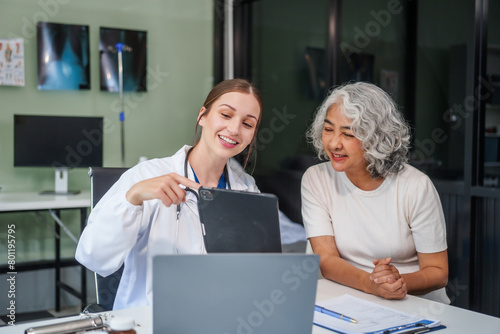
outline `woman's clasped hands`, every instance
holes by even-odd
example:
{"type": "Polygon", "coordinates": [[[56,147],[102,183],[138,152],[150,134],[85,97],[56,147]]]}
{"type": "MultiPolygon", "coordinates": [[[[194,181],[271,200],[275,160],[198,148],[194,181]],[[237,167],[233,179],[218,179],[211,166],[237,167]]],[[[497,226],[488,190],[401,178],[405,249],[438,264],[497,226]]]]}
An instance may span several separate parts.
{"type": "Polygon", "coordinates": [[[407,288],[406,283],[396,267],[391,264],[392,258],[386,258],[373,260],[375,267],[369,277],[372,284],[373,293],[387,299],[403,299],[407,293],[407,288]]]}

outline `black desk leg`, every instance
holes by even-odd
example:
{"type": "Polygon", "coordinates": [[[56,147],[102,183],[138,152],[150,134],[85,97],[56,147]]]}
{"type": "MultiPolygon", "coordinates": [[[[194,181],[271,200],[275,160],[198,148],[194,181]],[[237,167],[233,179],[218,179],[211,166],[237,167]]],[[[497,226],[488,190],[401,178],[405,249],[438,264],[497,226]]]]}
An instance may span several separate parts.
{"type": "MultiPolygon", "coordinates": [[[[86,275],[86,268],[80,264],[81,270],[81,288],[80,292],[79,292],[61,281],[61,269],[62,265],[61,256],[61,229],[58,223],[55,221],[55,230],[56,234],[55,245],[55,263],[54,267],[55,269],[55,311],[59,313],[61,306],[61,289],[63,289],[74,296],[80,299],[81,303],[82,309],[86,306],[87,302],[86,275]]],[[[81,218],[81,230],[82,232],[86,224],[87,214],[87,208],[80,208],[81,218]]],[[[55,215],[60,219],[60,210],[54,210],[55,215]]]]}
{"type": "MultiPolygon", "coordinates": [[[[86,307],[87,305],[87,295],[86,274],[86,269],[82,264],[81,269],[81,297],[82,309],[86,307]]],[[[87,208],[82,208],[81,211],[81,231],[83,232],[84,229],[86,224],[87,214],[87,208]]]]}
{"type": "MultiPolygon", "coordinates": [[[[61,290],[60,292],[61,272],[61,254],[60,247],[61,243],[60,238],[61,237],[60,230],[60,226],[55,221],[55,229],[56,233],[55,244],[55,311],[58,312],[60,311],[60,298],[61,290]]],[[[55,214],[60,218],[60,210],[54,210],[55,214]]]]}

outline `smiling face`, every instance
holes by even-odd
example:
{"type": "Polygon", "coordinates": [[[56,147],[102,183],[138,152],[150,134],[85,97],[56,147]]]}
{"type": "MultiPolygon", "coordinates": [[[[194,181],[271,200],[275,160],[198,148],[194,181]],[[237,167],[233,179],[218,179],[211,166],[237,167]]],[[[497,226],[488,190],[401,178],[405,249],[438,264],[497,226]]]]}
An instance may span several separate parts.
{"type": "Polygon", "coordinates": [[[348,177],[352,180],[358,176],[369,174],[367,170],[367,163],[364,157],[365,151],[362,146],[362,142],[356,138],[351,130],[351,121],[342,114],[337,104],[335,104],[330,107],[325,119],[322,135],[322,140],[324,148],[331,162],[333,169],[340,172],[345,172],[348,177]]]}
{"type": "Polygon", "coordinates": [[[240,153],[252,142],[261,114],[260,106],[256,98],[251,94],[236,92],[230,92],[220,96],[211,106],[209,111],[204,107],[200,109],[199,123],[203,128],[200,140],[200,144],[204,145],[206,149],[222,158],[227,159],[240,153]]]}

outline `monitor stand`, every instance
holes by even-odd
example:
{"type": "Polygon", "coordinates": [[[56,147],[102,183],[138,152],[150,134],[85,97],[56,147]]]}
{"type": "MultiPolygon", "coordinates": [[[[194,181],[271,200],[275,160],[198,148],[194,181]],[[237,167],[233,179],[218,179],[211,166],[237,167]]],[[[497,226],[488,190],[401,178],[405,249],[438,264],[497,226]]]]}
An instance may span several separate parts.
{"type": "Polygon", "coordinates": [[[58,168],[56,168],[55,173],[55,191],[43,191],[39,194],[44,195],[75,195],[80,193],[80,191],[78,190],[68,190],[68,168],[62,167],[58,168]]]}

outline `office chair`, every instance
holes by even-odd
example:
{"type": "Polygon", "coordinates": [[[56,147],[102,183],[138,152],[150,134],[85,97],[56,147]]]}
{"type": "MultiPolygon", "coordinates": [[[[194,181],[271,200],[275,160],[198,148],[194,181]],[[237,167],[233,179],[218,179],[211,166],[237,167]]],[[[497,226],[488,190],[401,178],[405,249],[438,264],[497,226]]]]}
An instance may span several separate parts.
{"type": "MultiPolygon", "coordinates": [[[[97,305],[91,305],[86,308],[91,312],[94,311],[107,311],[112,310],[116,294],[123,270],[123,264],[120,269],[114,273],[106,277],[103,277],[95,272],[95,281],[96,289],[97,305]]],[[[91,205],[93,209],[95,206],[102,197],[127,169],[128,168],[90,167],[88,172],[91,180],[91,205]]]]}

